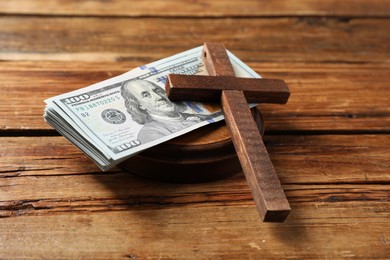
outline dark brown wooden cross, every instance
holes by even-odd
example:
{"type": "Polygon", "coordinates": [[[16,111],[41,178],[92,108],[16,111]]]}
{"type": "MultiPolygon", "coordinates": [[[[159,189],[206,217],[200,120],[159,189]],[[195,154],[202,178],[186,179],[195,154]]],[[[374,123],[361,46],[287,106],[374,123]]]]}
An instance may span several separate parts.
{"type": "Polygon", "coordinates": [[[273,166],[255,122],[248,106],[248,102],[265,103],[278,103],[283,104],[287,102],[290,93],[286,84],[282,80],[266,79],[240,78],[236,77],[225,48],[223,44],[213,43],[205,43],[202,54],[203,61],[210,76],[190,75],[181,75],[169,74],[166,86],[167,95],[173,101],[185,100],[202,101],[220,101],[227,126],[230,130],[232,140],[258,210],[263,221],[270,222],[283,222],[291,210],[278,177],[273,166]]]}

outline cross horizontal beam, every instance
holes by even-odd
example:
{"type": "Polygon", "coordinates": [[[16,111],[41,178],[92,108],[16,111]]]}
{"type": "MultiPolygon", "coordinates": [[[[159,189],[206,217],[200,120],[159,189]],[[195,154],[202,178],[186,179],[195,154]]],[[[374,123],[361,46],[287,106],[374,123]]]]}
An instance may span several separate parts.
{"type": "Polygon", "coordinates": [[[258,210],[263,221],[281,222],[285,220],[291,209],[262,139],[246,102],[259,102],[264,101],[280,103],[286,103],[289,93],[287,86],[281,80],[235,78],[235,73],[225,48],[222,44],[210,43],[205,43],[202,54],[204,64],[210,76],[169,75],[166,84],[166,90],[170,99],[181,100],[215,101],[220,102],[226,123],[230,131],[231,137],[258,210]]]}
{"type": "Polygon", "coordinates": [[[254,103],[272,103],[283,104],[287,103],[290,93],[287,86],[283,80],[275,79],[266,79],[242,78],[231,76],[221,76],[187,75],[169,74],[166,89],[167,94],[172,101],[188,100],[197,101],[215,101],[220,99],[223,90],[238,90],[243,92],[247,102],[254,103]]]}

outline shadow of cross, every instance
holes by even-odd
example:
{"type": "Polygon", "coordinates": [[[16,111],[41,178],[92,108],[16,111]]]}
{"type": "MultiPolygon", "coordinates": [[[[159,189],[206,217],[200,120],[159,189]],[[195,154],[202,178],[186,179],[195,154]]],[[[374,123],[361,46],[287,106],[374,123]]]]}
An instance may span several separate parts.
{"type": "Polygon", "coordinates": [[[286,104],[290,93],[287,86],[283,80],[269,79],[240,78],[236,77],[225,48],[223,44],[213,43],[204,43],[202,55],[203,61],[210,76],[192,75],[181,75],[169,74],[166,86],[166,91],[169,98],[173,101],[185,100],[202,101],[220,101],[225,119],[227,125],[242,168],[247,180],[259,213],[264,222],[283,222],[291,210],[288,202],[257,127],[253,119],[247,102],[264,103],[275,103],[286,104]]]}

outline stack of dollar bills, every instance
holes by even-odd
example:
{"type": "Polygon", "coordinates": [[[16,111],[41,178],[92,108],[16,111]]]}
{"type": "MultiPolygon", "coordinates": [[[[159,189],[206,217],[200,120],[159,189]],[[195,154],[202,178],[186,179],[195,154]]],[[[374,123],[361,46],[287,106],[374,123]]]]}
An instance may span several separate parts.
{"type": "MultiPolygon", "coordinates": [[[[102,170],[106,170],[142,151],[156,145],[189,132],[200,127],[223,119],[219,106],[188,101],[177,103],[171,103],[165,95],[165,83],[168,74],[206,75],[207,72],[201,58],[202,46],[141,66],[123,74],[92,85],[47,99],[44,114],[44,120],[92,159],[102,170]]],[[[259,78],[260,76],[230,52],[227,51],[237,77],[246,77],[259,78]]]]}

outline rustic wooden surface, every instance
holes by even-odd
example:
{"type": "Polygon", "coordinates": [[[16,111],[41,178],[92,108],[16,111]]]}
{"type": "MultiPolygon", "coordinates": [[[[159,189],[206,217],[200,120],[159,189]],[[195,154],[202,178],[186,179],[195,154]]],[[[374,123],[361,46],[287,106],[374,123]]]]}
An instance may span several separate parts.
{"type": "Polygon", "coordinates": [[[0,258],[131,259],[230,259],[295,258],[321,259],[338,258],[385,259],[390,255],[390,87],[390,18],[390,3],[385,0],[361,1],[313,1],[309,0],[291,1],[131,1],[40,1],[0,1],[0,191],[0,258]],[[224,180],[194,185],[170,184],[147,180],[124,172],[116,168],[104,174],[81,152],[42,121],[43,99],[115,76],[139,65],[200,45],[206,41],[221,41],[230,50],[264,77],[285,79],[292,93],[287,105],[261,104],[266,126],[265,143],[293,210],[284,224],[261,223],[244,176],[240,173],[224,180]]]}

